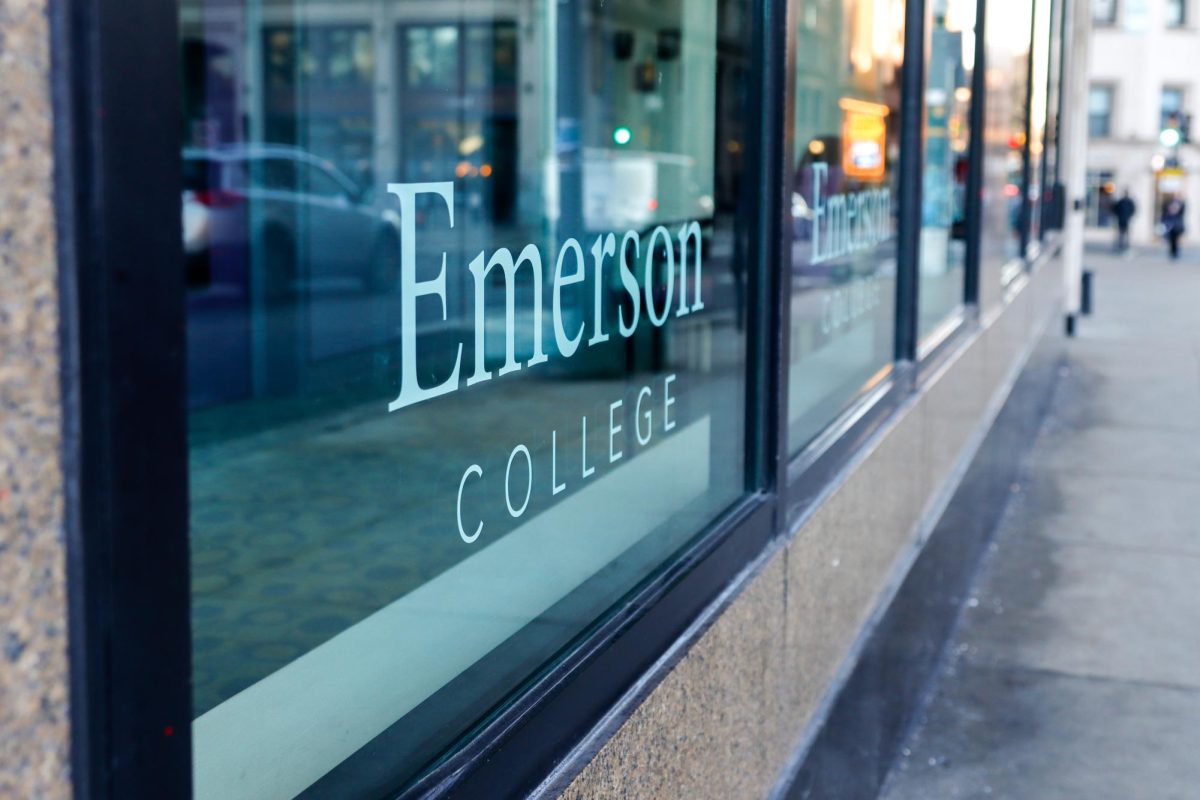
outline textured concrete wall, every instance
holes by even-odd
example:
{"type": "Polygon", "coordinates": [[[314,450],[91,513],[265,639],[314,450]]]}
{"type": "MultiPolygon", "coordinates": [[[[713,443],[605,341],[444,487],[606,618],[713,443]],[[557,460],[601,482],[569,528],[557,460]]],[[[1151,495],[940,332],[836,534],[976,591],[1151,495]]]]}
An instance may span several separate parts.
{"type": "Polygon", "coordinates": [[[1045,264],[1027,283],[1019,281],[987,326],[924,386],[915,401],[905,407],[855,465],[847,480],[832,492],[752,580],[567,788],[563,797],[573,800],[685,797],[692,800],[766,797],[809,725],[890,582],[907,563],[907,558],[920,544],[921,522],[938,509],[938,498],[981,423],[989,417],[1049,315],[1058,307],[1062,280],[1059,261],[1045,264]]]}
{"type": "Polygon", "coordinates": [[[49,81],[49,31],[45,0],[0,0],[0,798],[56,798],[70,795],[64,565],[55,240],[52,188],[52,120],[49,81]]]}

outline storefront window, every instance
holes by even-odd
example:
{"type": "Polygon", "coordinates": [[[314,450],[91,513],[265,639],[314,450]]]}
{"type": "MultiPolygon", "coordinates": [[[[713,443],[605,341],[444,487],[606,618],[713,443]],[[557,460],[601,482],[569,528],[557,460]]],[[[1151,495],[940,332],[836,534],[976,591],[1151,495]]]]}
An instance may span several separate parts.
{"type": "Polygon", "coordinates": [[[1025,184],[1024,179],[1029,58],[1033,0],[1013,0],[1013,2],[987,4],[986,33],[986,81],[987,103],[985,118],[980,257],[981,304],[987,305],[1000,287],[1010,282],[1021,272],[1022,238],[1026,215],[1024,206],[1025,184]]]}
{"type": "Polygon", "coordinates": [[[966,190],[970,134],[971,78],[974,66],[975,3],[971,0],[932,0],[929,6],[924,132],[925,140],[918,312],[919,334],[923,339],[934,331],[963,303],[966,241],[966,190]]]}
{"type": "MultiPolygon", "coordinates": [[[[755,149],[747,131],[750,54],[745,6],[736,0],[568,2],[410,7],[395,0],[347,4],[325,0],[183,0],[183,226],[187,304],[195,773],[198,800],[307,796],[384,796],[405,786],[542,671],[744,493],[747,300],[754,191],[741,173],[755,149]]],[[[834,16],[857,64],[820,103],[830,123],[809,137],[831,147],[818,179],[825,209],[813,291],[842,297],[812,323],[843,348],[812,357],[857,359],[841,383],[861,385],[890,343],[891,48],[875,53],[867,4],[850,2],[834,16]]]]}
{"type": "Polygon", "coordinates": [[[791,449],[803,448],[863,391],[886,377],[893,359],[896,267],[895,178],[898,173],[899,69],[903,55],[903,3],[892,0],[792,0],[790,18],[797,38],[792,115],[795,145],[784,173],[791,182],[792,286],[788,424],[791,449]]]}
{"type": "Polygon", "coordinates": [[[1046,72],[1046,120],[1043,139],[1041,210],[1041,235],[1044,240],[1049,232],[1062,228],[1063,199],[1059,142],[1061,120],[1060,115],[1062,102],[1061,89],[1063,62],[1063,34],[1064,0],[1054,0],[1050,4],[1050,22],[1048,56],[1049,62],[1046,72]]]}
{"type": "Polygon", "coordinates": [[[1047,137],[1047,127],[1049,115],[1048,98],[1050,62],[1050,36],[1052,13],[1052,0],[1035,0],[1034,6],[1032,64],[1032,94],[1030,100],[1029,184],[1026,192],[1029,204],[1027,242],[1034,243],[1040,241],[1042,232],[1044,161],[1046,157],[1047,137]]]}

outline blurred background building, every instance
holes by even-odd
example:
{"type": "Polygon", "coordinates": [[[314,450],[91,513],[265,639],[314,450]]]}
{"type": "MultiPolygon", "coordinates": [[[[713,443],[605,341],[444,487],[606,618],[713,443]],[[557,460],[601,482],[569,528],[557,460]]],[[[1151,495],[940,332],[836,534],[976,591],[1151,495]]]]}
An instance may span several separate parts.
{"type": "MultiPolygon", "coordinates": [[[[1133,243],[1148,244],[1157,240],[1156,228],[1165,199],[1171,197],[1200,198],[1200,152],[1193,120],[1200,91],[1200,70],[1181,70],[1181,65],[1194,65],[1200,50],[1200,28],[1196,27],[1200,6],[1195,0],[1093,0],[1093,35],[1088,96],[1087,221],[1092,237],[1107,238],[1099,230],[1113,228],[1112,206],[1126,189],[1138,207],[1130,228],[1133,243]]],[[[1200,226],[1200,205],[1192,201],[1187,211],[1187,228],[1194,231],[1200,226]]]]}

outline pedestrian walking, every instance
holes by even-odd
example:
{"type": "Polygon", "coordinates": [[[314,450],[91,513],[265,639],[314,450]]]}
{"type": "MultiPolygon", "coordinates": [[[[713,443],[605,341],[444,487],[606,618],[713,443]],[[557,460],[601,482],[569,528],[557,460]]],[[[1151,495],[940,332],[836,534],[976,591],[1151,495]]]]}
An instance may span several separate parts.
{"type": "Polygon", "coordinates": [[[1136,213],[1136,205],[1130,196],[1128,190],[1124,190],[1120,199],[1114,204],[1112,210],[1117,224],[1117,237],[1115,247],[1115,253],[1126,253],[1129,248],[1129,229],[1131,221],[1136,213]]]}
{"type": "Polygon", "coordinates": [[[1171,198],[1163,207],[1161,222],[1163,232],[1168,241],[1171,259],[1179,259],[1179,242],[1185,230],[1184,216],[1186,207],[1185,203],[1177,198],[1171,198]]]}

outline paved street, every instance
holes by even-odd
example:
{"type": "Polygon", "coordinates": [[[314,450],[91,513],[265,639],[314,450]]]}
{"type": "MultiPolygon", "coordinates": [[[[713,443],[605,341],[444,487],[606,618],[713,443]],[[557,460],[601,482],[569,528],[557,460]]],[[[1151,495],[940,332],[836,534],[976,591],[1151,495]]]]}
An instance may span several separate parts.
{"type": "Polygon", "coordinates": [[[1200,269],[1200,253],[1195,249],[1178,263],[1168,262],[1159,250],[1141,251],[1127,259],[1091,252],[1084,261],[1097,272],[1095,315],[1082,321],[1048,419],[975,584],[928,709],[910,738],[882,796],[888,800],[940,800],[944,798],[1086,798],[1090,800],[1200,798],[1200,543],[1200,269]]]}

